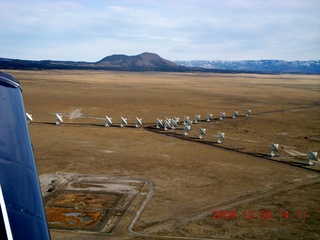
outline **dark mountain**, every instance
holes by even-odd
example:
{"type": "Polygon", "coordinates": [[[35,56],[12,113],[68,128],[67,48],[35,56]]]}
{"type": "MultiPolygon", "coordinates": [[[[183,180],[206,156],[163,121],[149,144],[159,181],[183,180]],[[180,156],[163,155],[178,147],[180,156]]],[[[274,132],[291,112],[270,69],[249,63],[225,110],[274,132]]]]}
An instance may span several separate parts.
{"type": "Polygon", "coordinates": [[[175,61],[177,64],[188,67],[198,67],[212,70],[216,69],[223,70],[229,70],[241,72],[244,71],[250,72],[271,73],[291,73],[320,74],[320,61],[294,61],[272,60],[254,60],[232,61],[212,61],[196,60],[191,61],[175,61]]]}
{"type": "Polygon", "coordinates": [[[96,63],[97,66],[104,67],[125,68],[134,69],[138,68],[157,69],[162,69],[171,68],[176,69],[182,67],[175,63],[168,60],[166,60],[162,58],[158,55],[153,53],[142,53],[142,54],[134,56],[120,55],[114,55],[106,57],[96,63]]]}
{"type": "Polygon", "coordinates": [[[44,60],[40,61],[23,60],[15,59],[0,58],[0,69],[30,69],[28,70],[37,69],[71,69],[94,70],[105,70],[128,71],[170,71],[168,72],[177,71],[188,71],[189,67],[180,66],[173,62],[166,60],[162,58],[156,54],[152,53],[144,53],[135,56],[119,55],[114,55],[106,57],[99,61],[94,63],[90,62],[59,61],[44,60]]]}

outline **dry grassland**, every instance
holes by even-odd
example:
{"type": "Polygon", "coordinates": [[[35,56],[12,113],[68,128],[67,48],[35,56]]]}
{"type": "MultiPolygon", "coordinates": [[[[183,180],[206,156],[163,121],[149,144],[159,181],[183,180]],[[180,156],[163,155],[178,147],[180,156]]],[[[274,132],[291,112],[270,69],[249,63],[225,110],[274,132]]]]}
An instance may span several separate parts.
{"type": "Polygon", "coordinates": [[[145,73],[73,71],[8,71],[21,81],[26,111],[33,115],[34,122],[29,125],[39,175],[60,172],[117,176],[127,176],[154,180],[155,192],[134,227],[134,232],[147,235],[128,234],[126,225],[120,223],[112,234],[97,236],[74,231],[59,231],[51,228],[52,239],[127,239],[169,239],[173,237],[184,237],[192,239],[210,238],[236,239],[319,239],[320,210],[319,203],[320,189],[319,172],[308,169],[320,170],[319,162],[311,167],[306,166],[308,149],[320,151],[320,77],[313,75],[271,75],[172,73],[145,73]],[[217,119],[221,111],[230,117],[234,110],[238,110],[241,116],[236,119],[227,118],[223,121],[202,122],[193,126],[189,136],[183,137],[182,124],[178,129],[167,131],[148,131],[147,127],[154,127],[156,119],[177,116],[182,120],[184,115],[194,118],[194,114],[200,114],[203,120],[209,112],[217,119]],[[238,214],[235,219],[212,219],[214,210],[233,210],[238,214]],[[280,143],[280,151],[274,160],[268,160],[269,142],[280,143]],[[226,140],[220,146],[216,142],[217,130],[226,133],[226,140]],[[108,128],[103,127],[106,115],[111,117],[116,126],[108,128]],[[207,134],[202,141],[197,139],[199,126],[207,129],[207,134]],[[64,122],[61,126],[54,126],[56,112],[63,116],[64,122]],[[124,128],[119,128],[120,116],[127,117],[129,124],[124,128]],[[134,128],[135,117],[142,118],[144,128],[134,128]],[[254,219],[244,219],[243,211],[254,212],[254,219]],[[289,211],[289,218],[279,217],[279,211],[289,211]],[[248,119],[243,116],[246,109],[252,109],[252,114],[248,119]],[[273,216],[269,219],[263,215],[269,209],[273,216]],[[307,214],[298,218],[297,211],[307,214]],[[296,156],[291,155],[293,149],[296,156]]]}

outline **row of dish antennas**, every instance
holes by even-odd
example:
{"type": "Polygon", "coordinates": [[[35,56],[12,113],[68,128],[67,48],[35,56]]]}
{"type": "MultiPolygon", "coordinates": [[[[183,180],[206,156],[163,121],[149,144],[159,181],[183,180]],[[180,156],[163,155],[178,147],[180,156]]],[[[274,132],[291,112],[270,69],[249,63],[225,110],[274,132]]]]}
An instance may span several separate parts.
{"type": "MultiPolygon", "coordinates": [[[[171,119],[165,118],[164,124],[160,119],[157,118],[156,123],[157,128],[163,127],[166,131],[168,128],[173,129],[175,129],[179,123],[179,118],[175,117],[171,119]]],[[[189,117],[185,116],[184,118],[185,122],[184,120],[185,125],[190,126],[194,123],[198,123],[198,121],[201,121],[201,116],[197,114],[195,114],[195,120],[190,122],[189,117]]],[[[125,118],[121,116],[120,123],[120,127],[123,128],[126,124],[127,126],[127,118],[125,118]]],[[[112,118],[106,116],[106,121],[105,126],[108,127],[113,124],[112,123],[112,118]]],[[[136,117],[136,121],[135,125],[137,128],[142,125],[142,119],[136,117]]],[[[222,112],[221,111],[219,120],[223,120],[226,116],[224,112],[222,112]]],[[[211,121],[213,118],[213,114],[208,114],[207,116],[207,120],[205,121],[211,121]]],[[[238,111],[234,111],[232,118],[236,118],[238,115],[238,111]]],[[[246,113],[246,117],[247,117],[251,114],[251,110],[247,110],[246,113]]],[[[188,128],[190,127],[185,127],[188,128]]]]}
{"type": "MultiPolygon", "coordinates": [[[[157,118],[156,123],[156,128],[165,128],[163,130],[174,129],[178,126],[179,122],[179,118],[175,117],[171,119],[165,118],[164,122],[157,118]]],[[[201,119],[200,115],[195,114],[195,120],[191,121],[188,116],[184,116],[184,123],[183,121],[184,129],[184,134],[186,137],[191,130],[192,123],[197,124],[201,119]]],[[[308,165],[310,166],[314,165],[312,161],[318,161],[317,152],[312,152],[314,151],[309,150],[307,155],[308,159],[308,165]]],[[[273,152],[279,152],[279,144],[271,143],[269,153],[269,157],[274,157],[277,155],[273,152]]],[[[225,138],[225,133],[218,131],[217,138],[217,143],[221,143],[225,138]]],[[[60,125],[63,121],[62,116],[55,113],[56,119],[55,125],[60,125]]],[[[206,129],[202,128],[199,128],[199,139],[202,139],[205,134],[206,136],[206,129]]],[[[127,123],[127,119],[121,116],[120,121],[120,127],[123,128],[127,123]]],[[[26,117],[28,125],[33,120],[32,115],[26,112],[26,117]]],[[[108,127],[112,124],[112,118],[106,117],[106,121],[105,126],[108,127]]],[[[142,125],[142,119],[136,118],[136,126],[137,128],[142,125]]],[[[208,114],[207,122],[212,119],[212,114],[208,114]]],[[[225,115],[224,113],[220,113],[220,120],[222,120],[225,115]]],[[[247,110],[246,116],[249,116],[252,112],[249,110],[247,110]]],[[[236,110],[231,118],[235,118],[237,114],[236,110]]]]}
{"type": "MultiPolygon", "coordinates": [[[[170,119],[166,117],[164,121],[164,123],[161,119],[157,118],[156,123],[156,128],[164,128],[165,131],[169,129],[175,129],[179,123],[179,118],[175,117],[171,119],[170,119]]],[[[184,116],[184,122],[183,120],[184,128],[184,134],[186,137],[191,130],[192,123],[193,124],[197,124],[200,120],[201,122],[201,115],[195,114],[194,121],[190,120],[189,116],[184,116]]],[[[217,138],[217,143],[221,143],[224,138],[225,133],[222,133],[218,131],[217,138]]],[[[206,129],[202,128],[199,128],[199,139],[202,139],[205,134],[206,136],[206,129]]],[[[207,115],[206,121],[209,122],[214,119],[213,118],[213,114],[209,113],[207,115]]],[[[219,116],[219,120],[223,120],[226,116],[225,112],[221,112],[219,116]]],[[[234,119],[239,116],[238,111],[233,111],[232,118],[234,119]]],[[[251,115],[251,110],[246,110],[245,116],[248,117],[251,115]]]]}
{"type": "MultiPolygon", "coordinates": [[[[63,121],[62,116],[58,114],[55,114],[56,118],[56,122],[54,123],[57,125],[59,125],[64,122],[63,121]]],[[[171,122],[171,125],[168,121],[167,127],[169,127],[173,129],[177,124],[179,120],[179,118],[174,118],[173,120],[177,120],[176,119],[178,120],[174,122],[171,122]]],[[[124,125],[127,125],[127,118],[125,118],[121,116],[120,125],[120,127],[124,127],[124,125]]],[[[112,125],[112,118],[106,116],[106,122],[105,126],[108,127],[111,125],[112,125]]],[[[197,114],[195,114],[195,118],[193,122],[191,121],[188,122],[194,123],[198,123],[198,121],[201,121],[201,116],[197,114]]],[[[28,124],[33,121],[32,115],[28,113],[26,113],[26,117],[27,121],[28,124]]],[[[136,117],[136,127],[138,127],[142,125],[142,119],[140,119],[136,117]]],[[[206,121],[208,122],[212,120],[213,120],[213,114],[208,113],[206,121]]],[[[226,116],[224,112],[221,112],[220,115],[219,120],[223,120],[226,116]]],[[[237,117],[238,115],[238,111],[234,111],[232,115],[232,117],[233,119],[237,117]]],[[[246,110],[246,112],[245,116],[248,117],[250,114],[251,116],[251,110],[246,110]]]]}
{"type": "MultiPolygon", "coordinates": [[[[166,116],[164,123],[159,119],[157,117],[156,126],[157,128],[161,128],[162,127],[166,130],[168,130],[168,128],[174,129],[179,123],[179,118],[175,117],[171,119],[168,119],[166,116]]],[[[193,124],[197,124],[199,120],[200,122],[201,120],[201,115],[195,114],[194,121],[189,120],[189,116],[184,116],[184,124],[187,125],[191,126],[193,124]]],[[[206,121],[209,122],[212,120],[213,120],[213,114],[209,113],[207,115],[206,121]]],[[[221,112],[219,116],[219,120],[222,120],[227,117],[226,116],[225,112],[221,112]]],[[[238,111],[234,111],[232,115],[232,118],[235,119],[238,115],[238,111]]],[[[245,116],[248,117],[251,115],[251,110],[246,110],[246,112],[245,116]]]]}
{"type": "MultiPolygon", "coordinates": [[[[156,120],[156,128],[158,129],[162,128],[166,131],[169,129],[174,129],[178,126],[179,122],[179,118],[175,117],[174,117],[171,119],[170,119],[166,117],[164,121],[158,118],[156,120]]],[[[184,134],[186,137],[191,130],[192,124],[197,123],[200,119],[200,115],[195,115],[195,121],[191,121],[189,118],[189,116],[184,116],[184,120],[183,122],[184,128],[183,126],[184,134]]],[[[220,143],[224,140],[225,133],[218,131],[217,138],[217,142],[220,143]]],[[[199,128],[199,132],[198,133],[199,139],[202,139],[205,134],[206,136],[206,129],[202,128],[199,128]]]]}
{"type": "MultiPolygon", "coordinates": [[[[222,119],[226,118],[226,116],[225,112],[220,112],[219,116],[219,120],[224,120],[222,119]]],[[[206,121],[209,122],[212,120],[213,120],[213,114],[208,113],[207,116],[206,121]]],[[[232,114],[232,119],[234,119],[239,116],[239,115],[238,111],[234,111],[232,114]]],[[[195,119],[194,123],[198,123],[196,122],[202,120],[200,119],[200,115],[195,114],[195,119]]],[[[251,110],[246,110],[245,115],[247,117],[249,117],[251,114],[251,110]]]]}
{"type": "MultiPolygon", "coordinates": [[[[63,121],[62,116],[58,114],[55,114],[56,118],[55,124],[58,125],[60,125],[63,121]]],[[[28,124],[33,121],[33,118],[31,114],[27,113],[26,114],[26,119],[28,124]]]]}
{"type": "MultiPolygon", "coordinates": [[[[127,118],[125,118],[121,116],[120,119],[120,127],[122,128],[129,123],[127,123],[127,118]]],[[[112,125],[113,124],[112,122],[112,118],[107,116],[106,117],[106,121],[105,126],[108,127],[112,125]]],[[[142,124],[142,119],[141,119],[137,117],[136,118],[135,127],[137,127],[137,128],[141,126],[142,124]]]]}
{"type": "MultiPolygon", "coordinates": [[[[55,114],[56,118],[56,120],[55,124],[58,125],[62,125],[60,124],[64,122],[63,121],[62,116],[58,114],[55,114]]],[[[125,118],[121,116],[120,121],[120,127],[123,128],[126,124],[127,126],[127,118],[125,118]]],[[[106,121],[105,126],[108,127],[111,125],[112,125],[112,118],[106,116],[106,121]]],[[[27,122],[28,124],[32,121],[33,121],[32,115],[28,113],[26,113],[27,122]]],[[[138,127],[142,125],[142,119],[136,118],[136,125],[134,126],[138,127]]]]}
{"type": "MultiPolygon", "coordinates": [[[[312,161],[319,161],[317,156],[317,152],[314,152],[310,150],[308,150],[307,158],[308,160],[308,165],[310,166],[314,165],[312,161]]],[[[277,155],[273,152],[279,152],[279,144],[277,144],[271,143],[270,146],[269,157],[274,157],[277,155]]]]}

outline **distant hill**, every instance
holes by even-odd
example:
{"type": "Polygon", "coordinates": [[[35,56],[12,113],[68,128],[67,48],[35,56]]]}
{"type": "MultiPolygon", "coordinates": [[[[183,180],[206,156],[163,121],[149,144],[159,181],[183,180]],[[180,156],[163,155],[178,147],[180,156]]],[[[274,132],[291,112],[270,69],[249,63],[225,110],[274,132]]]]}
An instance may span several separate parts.
{"type": "Polygon", "coordinates": [[[60,61],[44,60],[38,61],[14,59],[0,58],[0,69],[11,69],[34,70],[59,69],[72,70],[101,70],[124,71],[153,71],[176,72],[208,72],[231,73],[273,73],[271,74],[282,73],[309,74],[320,74],[320,61],[284,61],[280,60],[234,61],[205,61],[201,60],[187,61],[176,61],[174,62],[161,58],[158,54],[145,52],[141,54],[133,56],[129,56],[120,54],[108,56],[96,62],[72,61],[60,61]]]}
{"type": "Polygon", "coordinates": [[[158,55],[153,53],[142,53],[142,54],[134,56],[120,55],[114,55],[106,57],[96,63],[96,66],[103,67],[123,68],[134,69],[144,68],[149,69],[177,69],[182,67],[180,66],[175,63],[168,60],[166,60],[162,58],[158,55]]]}
{"type": "Polygon", "coordinates": [[[3,69],[30,69],[28,70],[36,69],[40,70],[45,69],[70,69],[93,70],[105,70],[128,71],[170,71],[168,72],[177,71],[188,71],[188,67],[181,66],[175,63],[168,60],[162,59],[159,55],[152,53],[147,53],[147,52],[135,56],[119,55],[113,55],[106,57],[99,61],[94,63],[90,62],[61,61],[42,60],[40,61],[23,60],[15,59],[0,58],[0,68],[3,69]]]}
{"type": "Polygon", "coordinates": [[[245,71],[251,72],[272,73],[289,73],[320,74],[320,61],[294,61],[272,60],[254,60],[232,61],[212,61],[196,60],[191,61],[175,61],[177,64],[188,67],[196,67],[208,69],[231,70],[240,72],[245,71]]]}

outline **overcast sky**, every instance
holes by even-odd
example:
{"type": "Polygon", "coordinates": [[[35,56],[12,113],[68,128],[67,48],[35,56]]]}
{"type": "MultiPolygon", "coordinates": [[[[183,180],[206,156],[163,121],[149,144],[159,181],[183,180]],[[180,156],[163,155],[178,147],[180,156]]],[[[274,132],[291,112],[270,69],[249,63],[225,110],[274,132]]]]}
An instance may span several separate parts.
{"type": "Polygon", "coordinates": [[[0,0],[0,57],[36,60],[46,59],[55,60],[89,61],[94,62],[113,54],[136,55],[145,52],[151,52],[159,54],[163,58],[171,60],[244,60],[274,59],[289,60],[320,60],[320,0],[142,0],[8,0],[0,0]]]}

